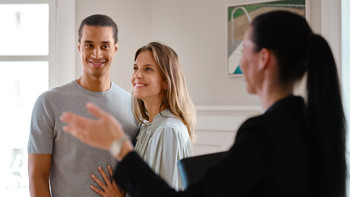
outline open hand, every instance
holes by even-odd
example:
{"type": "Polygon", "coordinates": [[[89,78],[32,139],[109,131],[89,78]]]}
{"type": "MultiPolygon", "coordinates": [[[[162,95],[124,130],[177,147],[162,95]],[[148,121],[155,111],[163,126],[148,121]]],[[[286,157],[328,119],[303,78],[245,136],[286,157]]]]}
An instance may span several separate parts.
{"type": "Polygon", "coordinates": [[[113,141],[119,138],[123,135],[125,135],[119,122],[110,114],[97,107],[97,106],[91,103],[87,103],[86,106],[88,112],[97,118],[97,120],[83,117],[79,115],[69,112],[64,112],[60,118],[64,122],[68,125],[63,126],[63,130],[69,133],[83,142],[95,147],[101,148],[107,150],[110,148],[113,141]]]}

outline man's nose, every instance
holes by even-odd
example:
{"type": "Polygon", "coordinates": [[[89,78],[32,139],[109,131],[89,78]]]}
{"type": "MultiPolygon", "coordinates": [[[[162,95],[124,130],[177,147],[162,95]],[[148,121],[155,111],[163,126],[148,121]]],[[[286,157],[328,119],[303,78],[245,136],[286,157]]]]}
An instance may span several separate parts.
{"type": "Polygon", "coordinates": [[[101,58],[102,56],[102,51],[98,48],[94,49],[94,50],[92,54],[92,57],[95,58],[101,58]]]}

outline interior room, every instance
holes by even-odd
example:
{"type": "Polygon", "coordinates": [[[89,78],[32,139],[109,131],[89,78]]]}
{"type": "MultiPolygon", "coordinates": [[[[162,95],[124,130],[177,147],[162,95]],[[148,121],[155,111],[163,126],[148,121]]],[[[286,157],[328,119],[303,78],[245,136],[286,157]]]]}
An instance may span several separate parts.
{"type": "MultiPolygon", "coordinates": [[[[195,155],[199,155],[227,150],[233,144],[237,129],[244,120],[251,116],[263,113],[256,95],[251,95],[246,92],[244,77],[240,75],[231,75],[227,73],[227,67],[228,7],[269,2],[273,0],[118,0],[0,0],[0,6],[11,4],[16,5],[42,5],[47,6],[46,19],[44,23],[48,24],[45,35],[48,42],[46,52],[21,53],[15,54],[6,53],[4,49],[0,49],[0,67],[7,76],[2,78],[0,86],[14,96],[13,98],[2,96],[0,104],[5,111],[1,117],[6,131],[15,130],[13,134],[8,135],[7,132],[1,132],[0,150],[6,161],[0,163],[0,171],[5,178],[1,178],[0,187],[0,193],[15,196],[29,196],[28,185],[27,158],[26,150],[29,131],[31,111],[36,98],[44,91],[71,81],[79,77],[82,71],[81,62],[77,48],[78,40],[77,32],[81,20],[92,14],[105,14],[111,17],[117,23],[119,31],[118,50],[112,64],[111,80],[129,92],[133,89],[130,80],[132,74],[135,51],[140,47],[152,41],[159,41],[172,47],[177,53],[183,68],[189,93],[195,106],[197,123],[196,130],[197,138],[193,146],[195,155]],[[16,67],[16,62],[32,62],[23,67],[16,67]],[[31,91],[25,102],[19,95],[25,95],[31,91]],[[7,70],[9,64],[14,64],[15,69],[7,70]],[[15,125],[20,117],[23,124],[15,125]]],[[[350,114],[350,58],[349,54],[350,50],[350,33],[350,2],[346,0],[305,0],[305,17],[315,32],[325,37],[331,46],[337,65],[342,86],[344,107],[347,114],[350,114]]],[[[19,38],[13,46],[22,47],[18,44],[38,45],[35,41],[31,43],[19,38]]],[[[302,83],[296,94],[304,96],[304,84],[302,83]]],[[[1,34],[0,43],[6,42],[10,35],[1,34]]],[[[17,14],[16,21],[25,20],[25,14],[17,14]]],[[[35,33],[28,35],[28,40],[37,34],[35,33]]],[[[1,23],[7,22],[0,19],[1,23]]]]}

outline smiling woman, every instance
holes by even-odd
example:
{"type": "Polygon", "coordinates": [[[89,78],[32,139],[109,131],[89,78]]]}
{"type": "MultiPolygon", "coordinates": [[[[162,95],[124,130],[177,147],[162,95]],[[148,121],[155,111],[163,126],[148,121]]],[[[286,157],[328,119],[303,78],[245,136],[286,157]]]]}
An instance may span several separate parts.
{"type": "MultiPolygon", "coordinates": [[[[172,185],[176,189],[182,190],[183,186],[179,176],[177,162],[181,159],[192,155],[192,143],[194,128],[194,120],[195,116],[194,107],[188,94],[183,74],[182,67],[174,50],[164,44],[157,42],[152,42],[138,49],[135,54],[135,61],[133,67],[134,72],[131,78],[131,82],[133,86],[133,110],[136,120],[142,123],[140,130],[136,138],[135,150],[140,154],[154,171],[166,180],[168,184],[172,185]]],[[[99,172],[103,175],[105,184],[93,175],[92,179],[103,189],[103,191],[93,186],[90,187],[100,195],[107,196],[108,192],[119,193],[115,184],[108,184],[109,180],[106,172],[100,170],[99,172]]],[[[118,155],[121,150],[120,147],[124,142],[126,138],[122,140],[113,142],[112,155],[118,155]]],[[[85,139],[85,135],[80,135],[80,139],[85,139]]],[[[109,176],[112,176],[112,169],[110,168],[109,176]]]]}
{"type": "MultiPolygon", "coordinates": [[[[137,58],[134,65],[134,72],[131,79],[133,86],[133,95],[138,98],[141,99],[150,106],[158,106],[162,103],[164,92],[166,91],[167,87],[166,83],[162,77],[159,69],[152,55],[151,51],[146,51],[140,53],[137,58]]],[[[158,108],[155,110],[159,110],[158,108]]]]}
{"type": "Polygon", "coordinates": [[[188,93],[181,65],[179,62],[178,57],[175,51],[162,43],[152,42],[138,49],[135,54],[134,71],[131,81],[133,85],[134,107],[134,115],[139,122],[143,123],[136,141],[135,150],[147,161],[151,168],[167,181],[171,185],[177,189],[183,189],[178,173],[177,162],[181,159],[192,155],[192,146],[191,139],[193,139],[194,127],[195,122],[194,120],[195,114],[193,105],[188,93]]]}

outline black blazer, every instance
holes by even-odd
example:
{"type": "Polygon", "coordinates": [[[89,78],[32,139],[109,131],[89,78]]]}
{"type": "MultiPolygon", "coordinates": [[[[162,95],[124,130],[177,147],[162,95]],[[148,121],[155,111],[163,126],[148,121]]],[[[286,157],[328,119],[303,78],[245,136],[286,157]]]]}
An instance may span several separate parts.
{"type": "Polygon", "coordinates": [[[201,197],[208,196],[212,197],[214,196],[279,197],[295,197],[310,196],[310,184],[311,180],[310,171],[310,164],[307,143],[306,127],[304,115],[305,107],[302,97],[289,96],[277,102],[262,115],[248,119],[241,126],[238,131],[234,144],[230,149],[226,157],[221,160],[218,164],[206,172],[200,181],[189,186],[187,190],[182,192],[177,192],[171,188],[152,171],[145,162],[143,162],[136,152],[132,152],[125,157],[118,165],[114,174],[114,178],[121,187],[134,196],[196,196],[201,197]]]}

